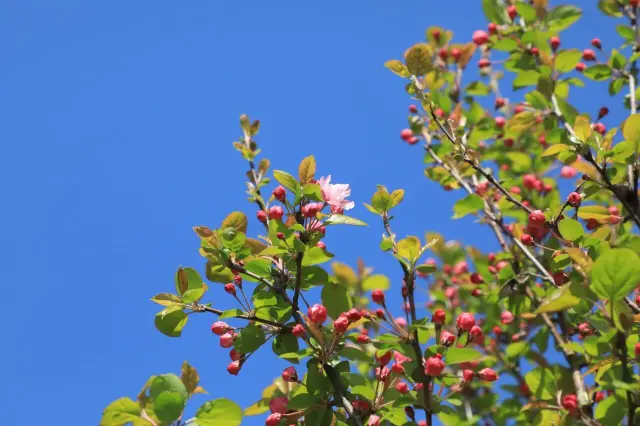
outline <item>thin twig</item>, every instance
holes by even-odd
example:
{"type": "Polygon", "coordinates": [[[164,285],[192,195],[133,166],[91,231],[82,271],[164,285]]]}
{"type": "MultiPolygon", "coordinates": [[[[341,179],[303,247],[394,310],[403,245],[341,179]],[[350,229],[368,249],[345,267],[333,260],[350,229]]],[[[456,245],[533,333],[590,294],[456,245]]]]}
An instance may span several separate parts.
{"type": "MultiPolygon", "coordinates": [[[[239,314],[232,317],[261,323],[280,328],[284,331],[291,331],[290,327],[285,325],[252,315],[246,314],[239,314]]],[[[203,305],[196,305],[193,307],[195,312],[207,312],[212,313],[218,315],[223,315],[224,311],[203,305]]]]}

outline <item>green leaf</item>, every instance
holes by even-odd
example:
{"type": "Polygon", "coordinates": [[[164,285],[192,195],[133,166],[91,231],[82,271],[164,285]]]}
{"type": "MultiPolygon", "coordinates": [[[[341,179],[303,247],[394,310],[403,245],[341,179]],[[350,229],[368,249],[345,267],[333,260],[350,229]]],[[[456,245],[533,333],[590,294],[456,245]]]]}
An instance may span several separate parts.
{"type": "Polygon", "coordinates": [[[370,387],[366,386],[353,386],[351,389],[351,393],[362,397],[370,401],[373,401],[375,394],[374,390],[370,387]]]}
{"type": "Polygon", "coordinates": [[[181,414],[185,406],[186,400],[181,394],[177,392],[166,391],[159,394],[154,401],[153,404],[154,413],[161,421],[169,423],[176,420],[181,414]]]}
{"type": "Polygon", "coordinates": [[[524,340],[518,342],[510,343],[507,347],[505,351],[505,355],[509,358],[514,358],[523,354],[527,351],[529,347],[529,343],[524,340]]]}
{"type": "Polygon", "coordinates": [[[490,88],[480,81],[474,81],[466,86],[465,91],[468,95],[477,96],[484,96],[490,94],[490,88]]]}
{"type": "Polygon", "coordinates": [[[536,11],[534,7],[526,3],[518,2],[520,3],[516,3],[516,9],[518,13],[527,23],[531,23],[536,21],[537,17],[536,11]]]}
{"type": "Polygon", "coordinates": [[[184,268],[180,267],[176,273],[174,279],[176,289],[179,295],[183,295],[187,290],[195,289],[199,289],[203,287],[203,283],[201,278],[199,274],[195,269],[191,268],[184,268]]]}
{"type": "Polygon", "coordinates": [[[525,381],[531,392],[537,398],[543,400],[551,400],[555,398],[556,387],[554,374],[552,370],[539,367],[525,374],[525,381]]]}
{"type": "Polygon", "coordinates": [[[372,275],[365,278],[362,283],[362,290],[369,291],[377,289],[386,290],[390,287],[390,282],[389,278],[384,275],[380,274],[372,275]]]}
{"type": "Polygon", "coordinates": [[[323,263],[333,258],[333,254],[330,253],[318,247],[314,246],[307,250],[304,255],[302,263],[302,266],[307,266],[319,264],[323,263]]]}
{"type": "Polygon", "coordinates": [[[565,218],[558,223],[558,227],[560,232],[562,236],[568,240],[572,241],[576,241],[584,235],[584,230],[581,224],[577,221],[569,218],[565,218]]]}
{"type": "Polygon", "coordinates": [[[303,195],[309,199],[318,202],[323,201],[321,187],[317,184],[311,183],[307,183],[303,188],[303,195]]]}
{"type": "Polygon", "coordinates": [[[558,106],[562,114],[567,122],[571,123],[575,122],[576,118],[578,115],[578,111],[571,105],[563,99],[558,97],[557,100],[558,106]]]}
{"type": "Polygon", "coordinates": [[[335,320],[341,314],[348,311],[353,307],[353,303],[346,287],[339,284],[328,283],[324,285],[321,293],[321,297],[323,304],[327,309],[328,315],[335,320]]]}
{"type": "Polygon", "coordinates": [[[506,14],[506,10],[503,2],[499,0],[482,0],[482,6],[485,16],[489,22],[494,22],[497,24],[505,24],[510,23],[506,14]]]}
{"type": "Polygon", "coordinates": [[[154,376],[149,388],[149,394],[152,401],[154,401],[162,392],[176,392],[182,396],[185,400],[188,396],[188,392],[186,387],[180,378],[174,374],[164,374],[162,375],[154,376]]]}
{"type": "Polygon", "coordinates": [[[640,114],[634,114],[627,118],[623,126],[623,135],[626,141],[640,141],[640,114]]]}
{"type": "Polygon", "coordinates": [[[421,273],[428,274],[436,272],[437,269],[436,265],[430,264],[421,264],[423,265],[418,265],[416,268],[417,271],[421,273]]]}
{"type": "Polygon", "coordinates": [[[614,17],[621,17],[623,16],[617,3],[617,0],[598,0],[598,8],[604,13],[609,16],[614,17]]]}
{"type": "Polygon", "coordinates": [[[621,24],[616,25],[616,30],[621,37],[629,41],[631,41],[635,40],[636,36],[635,31],[633,27],[621,24]]]}
{"type": "Polygon", "coordinates": [[[552,291],[551,295],[542,300],[542,301],[534,313],[538,314],[546,312],[554,312],[563,311],[580,303],[581,299],[573,295],[570,290],[570,286],[566,286],[552,291]]]}
{"type": "Polygon", "coordinates": [[[541,110],[546,109],[550,106],[543,94],[536,90],[534,90],[526,94],[525,97],[526,100],[533,108],[541,110]]]}
{"type": "Polygon", "coordinates": [[[237,404],[227,399],[222,398],[207,402],[200,407],[196,413],[194,424],[200,426],[238,426],[242,423],[243,414],[242,409],[237,404]]]}
{"type": "Polygon", "coordinates": [[[239,232],[246,233],[247,229],[248,221],[246,215],[241,212],[237,211],[231,213],[224,219],[220,228],[222,229],[227,228],[233,228],[239,232]]]}
{"type": "Polygon", "coordinates": [[[155,327],[164,334],[170,337],[179,337],[184,326],[186,325],[188,318],[183,310],[177,310],[164,315],[162,311],[155,315],[155,327]]]}
{"type": "Polygon", "coordinates": [[[138,403],[128,398],[121,398],[114,401],[104,409],[102,418],[100,422],[100,426],[121,426],[131,424],[134,426],[151,426],[152,423],[144,419],[140,418],[141,409],[138,403]]]}
{"type": "Polygon", "coordinates": [[[406,78],[410,78],[411,74],[405,65],[401,61],[397,60],[390,60],[385,62],[384,66],[390,70],[395,74],[401,77],[406,78]]]}
{"type": "Polygon", "coordinates": [[[243,314],[242,310],[235,308],[237,309],[231,309],[223,311],[223,312],[219,317],[219,319],[232,318],[236,317],[243,314]]]}
{"type": "Polygon", "coordinates": [[[578,20],[582,13],[578,7],[571,5],[562,5],[552,9],[546,16],[546,20],[548,27],[548,32],[553,33],[557,33],[566,29],[578,20]]]}
{"type": "Polygon", "coordinates": [[[407,68],[412,75],[419,76],[424,75],[432,69],[432,50],[430,46],[423,43],[412,46],[407,52],[405,60],[407,68]]]}
{"type": "Polygon", "coordinates": [[[556,70],[560,72],[569,72],[574,70],[576,65],[580,62],[583,53],[576,49],[568,49],[560,52],[556,55],[554,63],[556,70]]]}
{"type": "Polygon", "coordinates": [[[396,408],[392,408],[387,411],[382,415],[382,419],[396,426],[401,426],[407,424],[406,416],[404,408],[400,407],[396,408]]]}
{"type": "Polygon", "coordinates": [[[295,177],[288,173],[280,170],[274,170],[273,173],[275,179],[286,188],[295,194],[297,193],[300,186],[298,182],[295,177]]]}
{"type": "Polygon", "coordinates": [[[523,71],[517,74],[517,75],[513,82],[513,86],[514,90],[524,87],[536,85],[540,76],[539,72],[532,70],[527,71],[523,71]]]}
{"type": "Polygon", "coordinates": [[[325,220],[324,225],[337,225],[341,224],[361,226],[369,226],[364,221],[351,217],[339,214],[332,214],[325,220]]]}
{"type": "Polygon", "coordinates": [[[421,245],[420,241],[417,237],[413,236],[409,236],[397,242],[398,255],[407,259],[412,262],[416,260],[419,254],[421,249],[421,245]]]}
{"type": "Polygon", "coordinates": [[[473,361],[479,359],[483,357],[482,353],[472,348],[462,348],[452,347],[447,350],[446,355],[446,363],[450,365],[473,361]]]}
{"type": "Polygon", "coordinates": [[[253,324],[249,324],[243,328],[237,336],[234,342],[234,348],[241,353],[249,353],[255,351],[265,342],[266,338],[264,330],[258,326],[253,324]]]}
{"type": "Polygon", "coordinates": [[[311,181],[314,177],[316,170],[316,162],[314,156],[308,156],[302,160],[299,166],[298,171],[300,181],[303,185],[311,181]]]}
{"type": "Polygon", "coordinates": [[[600,255],[595,262],[591,271],[591,288],[601,299],[605,299],[613,301],[620,299],[626,296],[636,287],[638,279],[640,275],[640,258],[636,253],[629,249],[623,248],[615,248],[607,251],[600,255]]]}
{"type": "Polygon", "coordinates": [[[607,397],[596,405],[594,415],[596,420],[600,422],[603,426],[615,426],[623,424],[623,419],[627,410],[626,402],[620,398],[615,394],[607,397]]]}
{"type": "Polygon", "coordinates": [[[463,217],[471,213],[475,213],[476,212],[484,207],[484,203],[483,198],[476,194],[469,194],[464,198],[456,202],[453,208],[454,212],[453,218],[455,219],[463,217]]]}
{"type": "Polygon", "coordinates": [[[592,66],[591,66],[584,70],[583,74],[588,78],[595,81],[603,81],[611,78],[612,72],[611,68],[605,64],[597,64],[592,66]]]}
{"type": "MultiPolygon", "coordinates": [[[[272,349],[275,354],[279,356],[292,353],[297,353],[299,350],[299,344],[297,338],[291,334],[278,334],[274,340],[273,339],[272,349]]],[[[286,357],[284,358],[290,359],[286,357]]]]}

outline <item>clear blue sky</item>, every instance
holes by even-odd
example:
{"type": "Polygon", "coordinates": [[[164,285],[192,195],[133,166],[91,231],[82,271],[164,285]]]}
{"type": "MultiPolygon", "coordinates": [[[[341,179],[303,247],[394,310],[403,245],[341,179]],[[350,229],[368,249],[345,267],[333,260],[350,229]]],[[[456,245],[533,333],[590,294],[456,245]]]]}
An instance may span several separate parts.
{"type": "MultiPolygon", "coordinates": [[[[332,174],[336,182],[351,183],[358,206],[352,214],[371,222],[372,228],[335,228],[326,242],[339,259],[354,265],[358,256],[398,282],[397,266],[377,249],[382,229],[360,203],[368,200],[378,183],[407,189],[405,202],[397,211],[396,231],[401,235],[436,230],[486,249],[495,248],[490,231],[467,220],[451,222],[451,205],[461,194],[443,192],[424,178],[422,150],[402,143],[397,135],[406,124],[407,99],[401,80],[382,67],[385,60],[399,57],[407,46],[424,38],[424,29],[434,23],[455,30],[457,40],[468,40],[474,29],[487,27],[478,0],[380,2],[263,2],[253,1],[125,2],[6,0],[0,6],[0,153],[3,160],[0,177],[3,199],[0,255],[3,272],[3,349],[0,353],[5,384],[0,391],[3,424],[84,426],[97,423],[103,408],[116,397],[136,394],[149,375],[177,371],[185,358],[198,368],[210,398],[226,396],[248,407],[283,365],[266,351],[245,365],[239,377],[231,378],[225,370],[229,357],[207,330],[213,317],[193,317],[180,340],[167,338],[154,329],[153,316],[159,308],[148,300],[154,293],[173,290],[173,275],[178,265],[203,267],[191,226],[198,224],[216,226],[228,212],[238,209],[254,214],[244,195],[245,163],[230,145],[239,134],[238,117],[243,111],[264,122],[258,141],[276,168],[294,170],[301,158],[315,153],[321,175],[332,174]]],[[[606,46],[618,41],[610,18],[603,18],[590,5],[578,26],[563,37],[564,46],[587,47],[591,37],[600,36],[606,46]]],[[[606,95],[605,84],[593,92],[575,90],[571,100],[595,112],[606,95]]],[[[218,286],[208,294],[215,306],[225,306],[228,299],[218,286]]],[[[264,420],[252,418],[243,424],[262,425],[264,420]]],[[[260,230],[254,220],[249,231],[260,230]]]]}

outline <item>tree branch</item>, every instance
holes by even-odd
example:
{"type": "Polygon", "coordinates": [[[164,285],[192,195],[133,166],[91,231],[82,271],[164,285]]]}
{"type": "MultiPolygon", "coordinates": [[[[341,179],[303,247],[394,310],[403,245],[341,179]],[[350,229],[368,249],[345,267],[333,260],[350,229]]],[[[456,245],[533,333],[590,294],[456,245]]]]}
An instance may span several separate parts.
{"type": "MultiPolygon", "coordinates": [[[[243,319],[245,320],[257,322],[280,328],[284,331],[291,332],[291,327],[272,321],[252,315],[246,314],[234,315],[233,318],[243,319]]],[[[212,313],[218,315],[223,315],[224,311],[203,305],[194,305],[193,310],[197,312],[205,312],[212,313]]]]}

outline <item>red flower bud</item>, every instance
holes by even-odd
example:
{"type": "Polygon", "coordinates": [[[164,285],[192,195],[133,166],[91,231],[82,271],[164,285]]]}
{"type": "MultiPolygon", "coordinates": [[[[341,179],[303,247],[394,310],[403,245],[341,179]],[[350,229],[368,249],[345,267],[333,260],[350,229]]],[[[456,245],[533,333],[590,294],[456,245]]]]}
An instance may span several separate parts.
{"type": "Polygon", "coordinates": [[[576,71],[581,72],[583,72],[586,68],[586,64],[580,62],[575,66],[576,71]]]}
{"type": "Polygon", "coordinates": [[[221,335],[219,340],[220,346],[224,348],[228,348],[232,346],[235,339],[235,334],[232,332],[227,332],[222,335],[221,335]]]}
{"type": "Polygon", "coordinates": [[[494,106],[496,110],[504,106],[506,103],[505,99],[501,98],[497,98],[495,101],[495,102],[494,106]]]}
{"type": "Polygon", "coordinates": [[[300,338],[306,336],[306,331],[304,327],[300,324],[297,324],[293,327],[292,332],[292,333],[295,337],[300,338]]]}
{"type": "Polygon", "coordinates": [[[469,335],[472,341],[477,344],[482,344],[483,342],[483,332],[482,330],[479,326],[475,325],[469,330],[469,335]]]}
{"type": "Polygon", "coordinates": [[[298,376],[295,367],[291,366],[285,369],[282,374],[282,377],[285,382],[297,382],[298,380],[298,376]]]}
{"type": "Polygon", "coordinates": [[[568,394],[570,395],[565,395],[562,400],[562,404],[561,404],[563,408],[571,412],[575,411],[578,407],[577,395],[573,394],[568,394]]]}
{"type": "Polygon", "coordinates": [[[395,386],[395,389],[402,394],[405,394],[409,392],[408,384],[407,383],[402,381],[398,381],[395,386]]]}
{"type": "Polygon", "coordinates": [[[272,206],[269,210],[269,219],[275,220],[279,220],[283,218],[284,212],[281,206],[272,206]]]}
{"type": "Polygon", "coordinates": [[[606,127],[603,123],[597,122],[599,123],[595,123],[593,127],[593,130],[603,135],[606,133],[606,127]]]}
{"type": "Polygon", "coordinates": [[[211,327],[211,331],[215,334],[219,336],[223,335],[227,332],[229,328],[228,324],[222,321],[218,321],[214,323],[213,323],[211,327]]]}
{"type": "Polygon", "coordinates": [[[356,339],[358,343],[369,343],[370,341],[370,339],[368,335],[363,334],[359,334],[356,339]]]}
{"type": "Polygon", "coordinates": [[[596,59],[596,55],[594,51],[590,49],[584,49],[582,55],[583,60],[588,61],[593,61],[596,59]]]}
{"type": "Polygon", "coordinates": [[[234,349],[232,349],[229,354],[232,361],[239,361],[243,356],[243,354],[239,352],[234,349]]]}
{"type": "Polygon", "coordinates": [[[224,285],[224,289],[227,293],[232,295],[236,295],[236,288],[234,283],[228,283],[224,285]]]}
{"type": "Polygon", "coordinates": [[[266,223],[267,219],[267,215],[265,211],[261,210],[259,210],[256,214],[258,220],[263,223],[266,223]]]}
{"type": "Polygon", "coordinates": [[[494,34],[497,32],[497,28],[498,28],[496,24],[492,22],[488,24],[488,28],[489,34],[493,35],[494,34]]]}
{"type": "Polygon", "coordinates": [[[485,381],[491,382],[496,381],[498,377],[495,371],[489,368],[487,368],[480,370],[477,374],[477,376],[481,379],[485,381]]]}
{"type": "Polygon", "coordinates": [[[604,106],[599,109],[598,118],[597,118],[598,120],[603,118],[604,117],[609,113],[609,109],[606,107],[604,106]]]}
{"type": "Polygon", "coordinates": [[[339,334],[344,334],[347,330],[349,325],[349,321],[347,317],[345,316],[339,316],[333,323],[333,327],[336,333],[339,334]]]}
{"type": "Polygon", "coordinates": [[[580,206],[582,199],[581,195],[579,193],[575,192],[571,192],[567,198],[568,204],[574,207],[576,207],[580,206]]]}
{"type": "Polygon", "coordinates": [[[591,45],[598,49],[602,49],[602,47],[601,40],[598,38],[593,38],[591,41],[591,45]]]}
{"type": "Polygon", "coordinates": [[[507,13],[511,20],[513,20],[517,15],[517,10],[515,6],[513,5],[511,5],[507,7],[507,13]]]}
{"type": "Polygon", "coordinates": [[[285,199],[286,195],[286,191],[284,187],[280,185],[273,190],[272,194],[276,200],[283,202],[285,199]]]}
{"type": "Polygon", "coordinates": [[[283,396],[279,397],[277,397],[270,400],[269,404],[269,408],[272,413],[276,413],[285,414],[287,410],[287,406],[289,402],[288,398],[283,396]]]}
{"type": "Polygon", "coordinates": [[[520,240],[524,245],[528,246],[532,246],[535,244],[532,236],[528,234],[523,234],[520,236],[520,240]]]}
{"type": "Polygon", "coordinates": [[[372,300],[376,303],[380,305],[384,305],[385,303],[385,296],[383,291],[379,289],[377,289],[372,292],[372,300]]]}
{"type": "Polygon", "coordinates": [[[412,130],[407,128],[402,130],[400,135],[402,139],[408,142],[413,136],[414,136],[412,130]]]}
{"type": "Polygon", "coordinates": [[[446,315],[445,311],[441,309],[438,309],[434,311],[432,318],[432,322],[435,324],[442,325],[444,324],[446,319],[446,315]]]}
{"type": "Polygon", "coordinates": [[[308,316],[311,321],[315,324],[323,324],[327,317],[327,308],[320,304],[315,304],[308,309],[308,316]]]}
{"type": "Polygon", "coordinates": [[[282,418],[282,414],[278,413],[271,413],[267,418],[265,422],[265,426],[278,426],[282,418]]]}
{"type": "Polygon", "coordinates": [[[239,373],[241,367],[240,362],[241,361],[233,361],[227,365],[227,372],[230,374],[235,376],[236,375],[239,373]]]}
{"type": "Polygon", "coordinates": [[[445,363],[439,358],[435,356],[426,359],[425,364],[425,374],[429,376],[435,377],[436,376],[440,376],[445,367],[445,363]]]}
{"type": "Polygon", "coordinates": [[[463,369],[463,380],[466,382],[471,382],[474,376],[475,375],[473,371],[469,369],[465,369],[464,371],[463,369]]]}
{"type": "Polygon", "coordinates": [[[474,315],[470,313],[464,312],[459,315],[456,322],[457,328],[459,332],[468,331],[475,325],[475,320],[474,315]]]}
{"type": "Polygon", "coordinates": [[[489,67],[491,64],[491,62],[487,59],[485,58],[481,58],[477,63],[478,67],[482,69],[485,68],[489,67]]]}
{"type": "Polygon", "coordinates": [[[529,224],[534,225],[542,225],[545,223],[546,219],[544,213],[540,210],[535,210],[529,214],[529,224]]]}
{"type": "Polygon", "coordinates": [[[418,109],[416,105],[414,104],[410,104],[408,108],[409,112],[414,114],[418,112],[418,109]]]}
{"type": "Polygon", "coordinates": [[[440,339],[440,344],[447,347],[452,345],[455,341],[455,335],[447,331],[443,331],[441,334],[440,339]]]}
{"type": "Polygon", "coordinates": [[[550,38],[550,44],[551,46],[553,51],[556,51],[560,45],[561,43],[561,42],[559,38],[560,37],[554,36],[550,38]]]}
{"type": "Polygon", "coordinates": [[[486,31],[481,30],[477,30],[473,33],[472,38],[473,42],[477,45],[480,46],[488,42],[489,38],[489,36],[486,31]]]}
{"type": "Polygon", "coordinates": [[[484,282],[484,280],[482,276],[479,273],[475,272],[470,275],[470,281],[474,284],[480,284],[484,282]]]}
{"type": "Polygon", "coordinates": [[[501,320],[501,323],[506,325],[511,324],[514,320],[514,315],[509,311],[503,311],[500,316],[501,320]]]}
{"type": "Polygon", "coordinates": [[[392,355],[392,351],[387,351],[387,352],[379,356],[380,355],[375,354],[376,359],[380,365],[385,366],[390,362],[392,355]]]}

